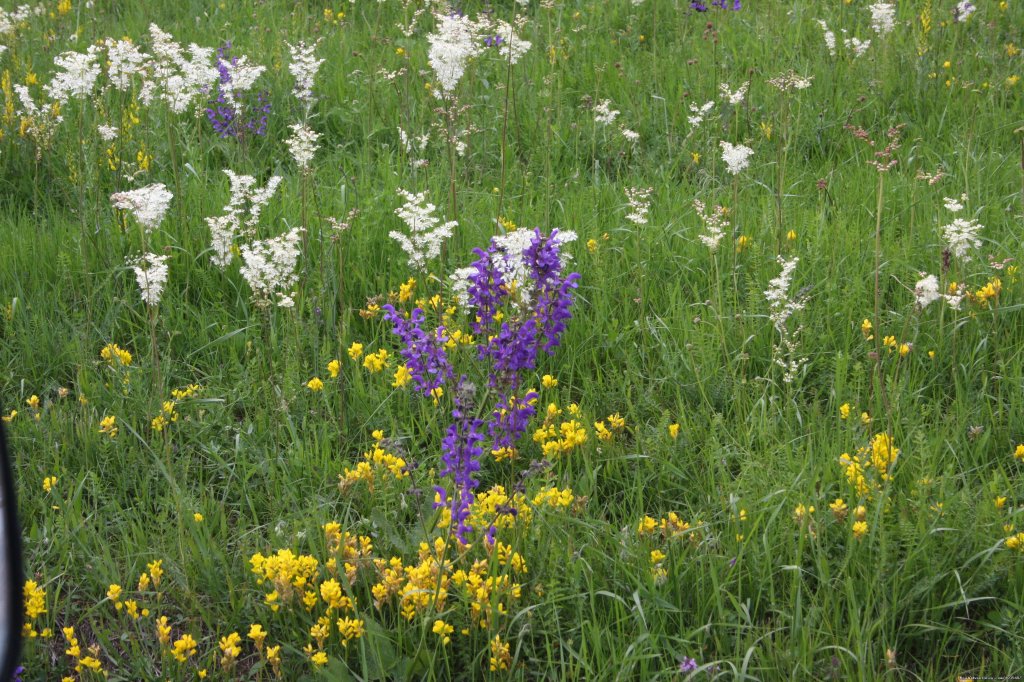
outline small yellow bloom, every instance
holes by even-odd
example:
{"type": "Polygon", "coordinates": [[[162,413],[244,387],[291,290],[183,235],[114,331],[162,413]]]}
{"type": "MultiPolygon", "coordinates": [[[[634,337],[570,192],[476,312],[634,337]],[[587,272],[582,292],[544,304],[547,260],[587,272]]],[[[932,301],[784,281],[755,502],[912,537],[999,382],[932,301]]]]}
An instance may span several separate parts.
{"type": "Polygon", "coordinates": [[[433,625],[432,632],[438,635],[441,640],[443,645],[447,645],[452,641],[450,636],[454,631],[454,627],[446,623],[442,620],[435,620],[433,625]]]}
{"type": "Polygon", "coordinates": [[[1006,496],[997,496],[994,501],[994,505],[997,510],[1002,510],[1004,507],[1007,500],[1006,496]]]}
{"type": "Polygon", "coordinates": [[[670,436],[673,440],[677,439],[679,432],[681,426],[677,423],[673,423],[668,426],[668,432],[670,436]]]}
{"type": "Polygon", "coordinates": [[[598,247],[598,242],[594,239],[589,239],[586,244],[587,249],[591,254],[595,253],[598,247]]]}
{"type": "Polygon", "coordinates": [[[172,649],[171,653],[178,662],[184,662],[195,654],[197,647],[197,643],[191,635],[185,634],[173,643],[172,649]]]}
{"type": "Polygon", "coordinates": [[[118,429],[115,424],[116,422],[116,417],[112,415],[103,418],[100,423],[99,433],[105,433],[112,439],[116,437],[118,433],[118,429]]]}
{"type": "Polygon", "coordinates": [[[261,651],[268,633],[263,628],[261,624],[252,624],[247,637],[253,641],[257,650],[261,651]]]}
{"type": "Polygon", "coordinates": [[[842,498],[837,498],[834,502],[829,505],[831,511],[838,522],[843,522],[845,519],[849,508],[842,498]]]}
{"type": "Polygon", "coordinates": [[[319,651],[312,655],[311,660],[317,667],[321,667],[327,664],[329,659],[326,653],[322,651],[319,651]]]}
{"type": "Polygon", "coordinates": [[[851,411],[851,407],[849,403],[845,403],[840,406],[839,410],[840,418],[844,420],[848,419],[851,411]]]}
{"type": "Polygon", "coordinates": [[[749,248],[752,243],[752,239],[748,236],[744,235],[740,235],[736,240],[736,253],[740,253],[747,248],[749,248]]]}
{"type": "Polygon", "coordinates": [[[1014,452],[1014,458],[1024,460],[1024,444],[1018,444],[1014,452]]]}
{"type": "Polygon", "coordinates": [[[321,379],[314,377],[306,383],[308,389],[313,392],[317,392],[322,391],[324,385],[321,379]]]}
{"type": "Polygon", "coordinates": [[[852,529],[854,537],[858,540],[860,540],[865,537],[868,532],[868,524],[864,521],[856,521],[853,525],[852,529]]]}
{"type": "Polygon", "coordinates": [[[202,513],[197,512],[193,514],[193,518],[196,523],[200,523],[204,521],[204,517],[202,513]]]}
{"type": "Polygon", "coordinates": [[[791,229],[787,232],[786,237],[788,241],[794,241],[797,239],[797,235],[796,231],[791,229]]]}
{"type": "Polygon", "coordinates": [[[404,364],[398,367],[394,376],[394,380],[391,385],[396,388],[401,388],[407,385],[411,381],[412,377],[411,373],[406,365],[404,364]]]}
{"type": "Polygon", "coordinates": [[[364,348],[363,344],[357,342],[353,342],[348,349],[347,352],[349,356],[352,360],[358,360],[362,356],[364,348]]]}
{"type": "Polygon", "coordinates": [[[695,165],[700,163],[701,155],[699,152],[691,152],[691,159],[693,163],[695,165]]]}
{"type": "Polygon", "coordinates": [[[542,378],[542,384],[544,388],[553,388],[558,386],[558,379],[546,373],[542,378]]]}
{"type": "Polygon", "coordinates": [[[43,479],[43,488],[45,493],[50,493],[52,489],[56,484],[58,480],[56,476],[50,476],[43,479]]]}
{"type": "Polygon", "coordinates": [[[338,378],[340,371],[340,363],[338,359],[333,359],[328,363],[327,368],[331,378],[338,378]]]}

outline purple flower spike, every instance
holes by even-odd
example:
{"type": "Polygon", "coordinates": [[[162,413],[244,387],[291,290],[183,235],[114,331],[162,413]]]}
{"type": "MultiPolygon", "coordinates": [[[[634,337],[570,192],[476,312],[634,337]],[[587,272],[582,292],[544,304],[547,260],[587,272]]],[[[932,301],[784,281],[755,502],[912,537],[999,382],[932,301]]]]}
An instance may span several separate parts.
{"type": "MultiPolygon", "coordinates": [[[[442,442],[442,461],[444,465],[441,476],[452,476],[454,484],[452,494],[446,505],[451,510],[451,522],[455,528],[455,533],[460,543],[468,544],[467,536],[473,531],[472,526],[466,523],[470,513],[469,509],[474,499],[474,491],[480,482],[473,476],[480,468],[479,459],[483,452],[481,444],[485,437],[480,432],[482,421],[469,415],[475,396],[475,387],[462,376],[455,390],[455,407],[451,413],[455,421],[450,425],[442,442]]],[[[448,500],[447,496],[442,491],[441,500],[448,500]]]]}
{"type": "Polygon", "coordinates": [[[406,361],[407,367],[418,390],[428,396],[432,390],[442,385],[451,378],[452,370],[444,346],[448,339],[442,326],[431,332],[423,330],[424,314],[423,309],[415,308],[407,318],[395,309],[391,304],[382,307],[385,312],[384,319],[393,325],[393,332],[402,340],[404,347],[399,351],[406,361]]]}

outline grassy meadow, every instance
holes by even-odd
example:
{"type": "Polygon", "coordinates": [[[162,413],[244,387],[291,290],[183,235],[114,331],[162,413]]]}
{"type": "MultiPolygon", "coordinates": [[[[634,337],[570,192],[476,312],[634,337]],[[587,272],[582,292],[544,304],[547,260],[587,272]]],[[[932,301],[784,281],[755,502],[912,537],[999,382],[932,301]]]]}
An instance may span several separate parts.
{"type": "Polygon", "coordinates": [[[1024,2],[950,0],[700,3],[677,0],[469,0],[457,5],[421,0],[166,2],[51,1],[0,10],[0,405],[13,455],[27,574],[22,680],[935,680],[1024,674],[1024,2]]]}

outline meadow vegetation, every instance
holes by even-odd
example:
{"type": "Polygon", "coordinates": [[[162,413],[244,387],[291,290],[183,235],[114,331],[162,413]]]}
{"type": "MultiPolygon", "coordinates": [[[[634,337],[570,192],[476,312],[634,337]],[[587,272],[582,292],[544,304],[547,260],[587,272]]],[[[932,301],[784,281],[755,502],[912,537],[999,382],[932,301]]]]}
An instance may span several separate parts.
{"type": "Polygon", "coordinates": [[[14,459],[26,563],[23,680],[517,679],[936,680],[1024,673],[1024,103],[1024,5],[1019,0],[876,2],[620,0],[356,0],[331,4],[269,0],[146,2],[51,0],[0,10],[0,400],[14,459]]]}

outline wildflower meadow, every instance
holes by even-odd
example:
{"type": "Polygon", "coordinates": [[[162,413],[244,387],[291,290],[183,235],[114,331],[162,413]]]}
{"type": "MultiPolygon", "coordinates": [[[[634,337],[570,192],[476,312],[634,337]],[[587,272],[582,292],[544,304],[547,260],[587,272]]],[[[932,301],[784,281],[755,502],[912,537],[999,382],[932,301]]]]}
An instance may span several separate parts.
{"type": "Polygon", "coordinates": [[[21,680],[1000,680],[1024,673],[1024,41],[1022,1],[536,0],[156,1],[50,0],[0,8],[0,407],[13,456],[26,571],[21,680]]]}

